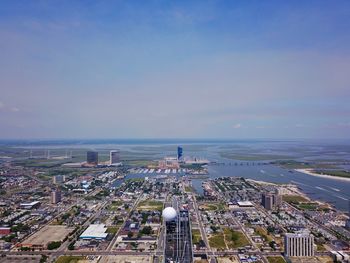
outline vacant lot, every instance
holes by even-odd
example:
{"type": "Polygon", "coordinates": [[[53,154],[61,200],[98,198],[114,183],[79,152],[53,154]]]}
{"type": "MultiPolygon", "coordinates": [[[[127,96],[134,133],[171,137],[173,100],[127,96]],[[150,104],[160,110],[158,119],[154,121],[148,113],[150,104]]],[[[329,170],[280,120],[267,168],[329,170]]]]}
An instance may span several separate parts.
{"type": "Polygon", "coordinates": [[[118,201],[112,201],[112,203],[108,206],[108,210],[115,211],[119,209],[117,208],[120,208],[123,204],[124,203],[120,200],[116,200],[118,201]]]}
{"type": "Polygon", "coordinates": [[[286,262],[283,257],[279,256],[274,256],[276,257],[271,256],[269,257],[267,257],[267,258],[269,262],[270,263],[286,263],[286,262]]]}
{"type": "Polygon", "coordinates": [[[118,232],[119,228],[118,226],[109,226],[111,227],[107,227],[107,231],[106,232],[110,234],[116,234],[118,232]]]}
{"type": "Polygon", "coordinates": [[[49,243],[53,241],[62,241],[68,234],[74,230],[74,228],[69,228],[65,226],[59,225],[49,225],[44,227],[24,241],[23,244],[40,245],[46,246],[49,243]]]}
{"type": "Polygon", "coordinates": [[[258,226],[255,230],[256,234],[260,235],[262,237],[268,242],[274,241],[273,240],[273,239],[271,235],[269,235],[266,229],[262,227],[258,226]]]}
{"type": "Polygon", "coordinates": [[[79,261],[84,261],[85,257],[77,256],[61,256],[57,259],[56,263],[79,263],[79,261]]]}
{"type": "Polygon", "coordinates": [[[219,263],[238,263],[240,262],[238,258],[236,257],[238,256],[232,256],[228,257],[219,257],[217,258],[218,262],[219,263]]]}
{"type": "Polygon", "coordinates": [[[211,248],[222,249],[226,249],[226,245],[224,240],[224,236],[223,233],[216,233],[209,237],[209,244],[211,248]]]}
{"type": "Polygon", "coordinates": [[[137,210],[150,211],[152,211],[157,210],[162,211],[163,207],[163,202],[159,201],[151,200],[145,200],[147,201],[143,201],[138,204],[137,210]]]}
{"type": "Polygon", "coordinates": [[[241,231],[236,231],[229,228],[225,228],[224,231],[224,235],[226,244],[228,248],[232,249],[246,246],[250,244],[246,237],[245,236],[241,231]]]}
{"type": "Polygon", "coordinates": [[[198,229],[192,229],[192,240],[193,244],[198,244],[201,239],[201,237],[200,230],[198,229]]]}

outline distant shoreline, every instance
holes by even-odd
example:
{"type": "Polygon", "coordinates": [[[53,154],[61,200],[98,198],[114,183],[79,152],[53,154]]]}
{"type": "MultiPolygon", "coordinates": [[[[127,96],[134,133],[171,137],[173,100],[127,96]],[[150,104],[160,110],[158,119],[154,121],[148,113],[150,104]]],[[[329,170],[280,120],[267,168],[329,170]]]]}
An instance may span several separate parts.
{"type": "Polygon", "coordinates": [[[337,180],[350,182],[350,178],[343,177],[324,174],[319,174],[314,172],[313,169],[294,169],[295,171],[299,172],[313,176],[315,176],[325,178],[337,180]]]}

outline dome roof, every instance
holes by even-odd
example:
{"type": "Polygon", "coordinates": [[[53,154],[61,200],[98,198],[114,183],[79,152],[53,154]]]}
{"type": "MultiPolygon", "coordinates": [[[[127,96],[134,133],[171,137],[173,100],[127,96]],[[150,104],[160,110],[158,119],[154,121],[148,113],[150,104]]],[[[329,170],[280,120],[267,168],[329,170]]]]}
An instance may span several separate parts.
{"type": "Polygon", "coordinates": [[[170,221],[175,219],[177,215],[177,214],[176,210],[172,207],[168,207],[163,210],[162,215],[165,221],[170,221]]]}

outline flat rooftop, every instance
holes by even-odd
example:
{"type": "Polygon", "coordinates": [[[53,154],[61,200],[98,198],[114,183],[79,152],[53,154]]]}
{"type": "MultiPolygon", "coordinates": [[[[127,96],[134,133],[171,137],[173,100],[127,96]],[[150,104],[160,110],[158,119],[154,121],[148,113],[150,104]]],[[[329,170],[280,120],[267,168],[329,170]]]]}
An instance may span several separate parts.
{"type": "Polygon", "coordinates": [[[20,206],[33,206],[40,203],[40,201],[32,201],[34,202],[26,203],[20,203],[20,206]]]}
{"type": "Polygon", "coordinates": [[[104,239],[106,238],[108,234],[106,232],[107,229],[104,224],[92,224],[81,234],[80,238],[83,239],[104,239]]]}
{"type": "Polygon", "coordinates": [[[237,202],[238,206],[243,207],[252,207],[253,205],[253,203],[249,201],[241,201],[237,202]]]}

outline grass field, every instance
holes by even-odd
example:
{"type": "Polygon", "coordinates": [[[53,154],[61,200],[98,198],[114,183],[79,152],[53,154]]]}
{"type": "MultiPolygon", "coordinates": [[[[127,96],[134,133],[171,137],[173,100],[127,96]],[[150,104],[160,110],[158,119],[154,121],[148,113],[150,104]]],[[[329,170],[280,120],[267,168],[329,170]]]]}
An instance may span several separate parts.
{"type": "Polygon", "coordinates": [[[219,210],[224,210],[225,208],[225,204],[221,203],[205,203],[200,205],[200,209],[212,211],[219,210]]]}
{"type": "Polygon", "coordinates": [[[185,186],[185,191],[188,192],[192,192],[192,188],[188,186],[185,186]]]}
{"type": "Polygon", "coordinates": [[[198,229],[192,229],[192,240],[193,244],[198,244],[201,239],[201,237],[200,230],[198,229]]]}
{"type": "Polygon", "coordinates": [[[151,211],[155,210],[162,211],[163,207],[163,202],[159,201],[150,200],[146,200],[139,203],[137,207],[137,210],[147,211],[151,211]]]}
{"type": "Polygon", "coordinates": [[[224,234],[226,243],[228,247],[228,248],[232,249],[246,246],[250,244],[246,237],[245,236],[241,231],[236,231],[232,229],[228,228],[224,228],[224,234]]]}
{"type": "Polygon", "coordinates": [[[80,260],[84,260],[85,258],[86,257],[78,256],[60,256],[56,261],[56,263],[76,263],[80,260]]]}
{"type": "Polygon", "coordinates": [[[309,203],[302,203],[298,205],[298,208],[304,210],[317,210],[318,206],[319,207],[317,203],[307,202],[309,203]]]}
{"type": "Polygon", "coordinates": [[[322,252],[327,251],[325,247],[321,244],[317,244],[317,251],[318,251],[322,252]]]}
{"type": "Polygon", "coordinates": [[[115,211],[124,203],[121,201],[112,201],[112,203],[106,208],[111,211],[115,211]]]}
{"type": "Polygon", "coordinates": [[[299,204],[301,202],[307,202],[309,201],[305,198],[301,196],[297,195],[284,195],[283,197],[283,201],[290,203],[297,204],[299,204]]]}
{"type": "Polygon", "coordinates": [[[224,242],[224,237],[223,233],[215,233],[217,234],[213,234],[210,238],[209,236],[209,244],[211,248],[222,249],[226,249],[225,240],[224,242]]]}
{"type": "Polygon", "coordinates": [[[262,237],[268,242],[273,241],[273,239],[268,233],[266,229],[259,226],[259,228],[258,226],[255,230],[256,233],[262,237]]]}
{"type": "Polygon", "coordinates": [[[120,227],[114,226],[110,226],[112,227],[107,227],[107,231],[106,232],[110,234],[116,234],[118,232],[119,228],[120,227]]]}
{"type": "Polygon", "coordinates": [[[279,256],[268,256],[267,259],[269,262],[270,263],[286,263],[286,262],[283,257],[279,256]]]}

